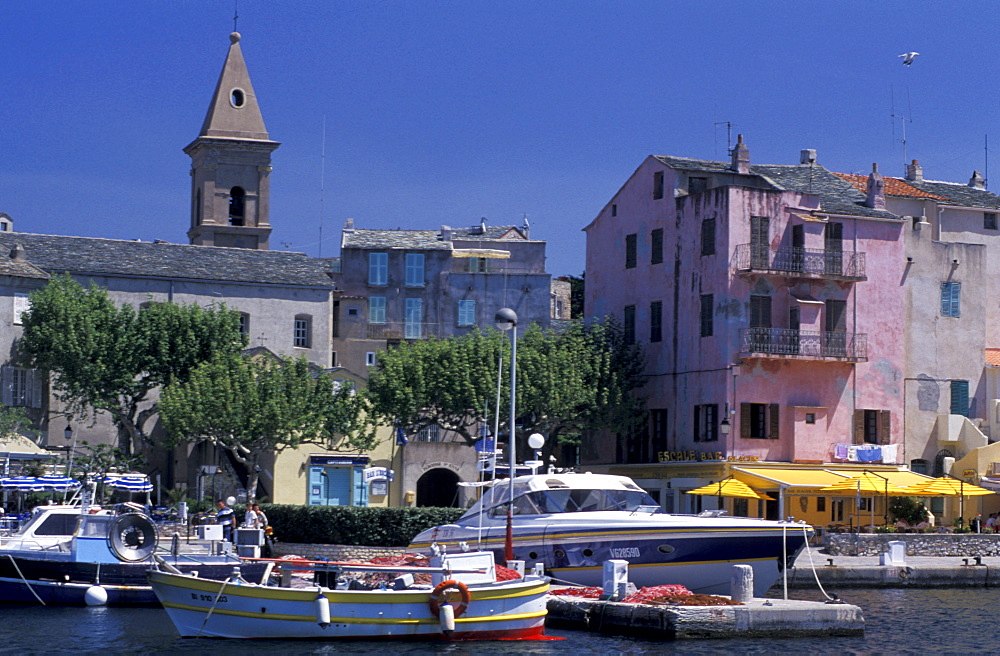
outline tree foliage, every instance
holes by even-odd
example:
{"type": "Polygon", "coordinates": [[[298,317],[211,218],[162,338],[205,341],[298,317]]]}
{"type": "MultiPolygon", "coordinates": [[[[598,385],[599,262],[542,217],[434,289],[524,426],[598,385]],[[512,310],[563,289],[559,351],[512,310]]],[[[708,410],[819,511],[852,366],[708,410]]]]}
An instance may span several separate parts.
{"type": "Polygon", "coordinates": [[[54,391],[71,417],[84,419],[101,410],[110,414],[118,429],[118,445],[126,455],[143,443],[149,443],[146,426],[158,410],[156,402],[150,398],[150,392],[172,380],[185,381],[193,367],[217,352],[235,353],[244,347],[244,340],[239,328],[239,314],[222,306],[205,307],[170,303],[152,303],[136,309],[127,304],[117,308],[105,289],[94,284],[85,289],[67,275],[53,278],[44,288],[31,293],[31,309],[23,316],[24,331],[18,347],[25,364],[54,373],[54,391]]]}
{"type": "MultiPolygon", "coordinates": [[[[517,353],[517,422],[524,434],[537,431],[549,436],[549,449],[563,436],[577,435],[585,429],[625,429],[637,416],[642,405],[631,392],[643,384],[643,354],[636,344],[627,344],[622,329],[615,321],[590,323],[574,322],[563,331],[544,330],[532,325],[519,337],[517,353]]],[[[487,407],[496,410],[499,356],[503,355],[503,373],[500,377],[500,413],[503,418],[509,417],[509,341],[503,333],[492,330],[439,340],[434,338],[411,342],[381,353],[376,368],[372,371],[366,392],[371,405],[371,420],[399,425],[411,435],[432,423],[463,436],[470,444],[478,438],[477,429],[487,407]]]]}
{"type": "Polygon", "coordinates": [[[168,434],[168,444],[175,445],[183,441],[208,441],[226,450],[247,467],[249,473],[248,490],[254,496],[257,484],[259,462],[262,455],[296,447],[303,443],[316,443],[332,449],[343,448],[366,450],[374,446],[374,432],[367,431],[361,420],[362,404],[350,384],[337,384],[330,375],[316,372],[304,358],[254,358],[229,354],[219,354],[194,369],[186,380],[178,380],[164,388],[160,401],[161,418],[168,434]]]}

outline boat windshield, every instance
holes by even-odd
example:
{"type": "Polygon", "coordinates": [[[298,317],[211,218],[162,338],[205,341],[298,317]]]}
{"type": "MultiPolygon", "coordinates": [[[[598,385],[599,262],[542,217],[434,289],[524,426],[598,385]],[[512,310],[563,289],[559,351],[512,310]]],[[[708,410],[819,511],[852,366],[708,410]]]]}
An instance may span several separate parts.
{"type": "MultiPolygon", "coordinates": [[[[597,489],[552,489],[531,492],[514,498],[514,515],[533,515],[563,513],[617,511],[633,512],[639,510],[646,512],[662,512],[658,505],[645,491],[597,489]]],[[[491,509],[491,514],[506,514],[506,504],[502,504],[491,509]]]]}

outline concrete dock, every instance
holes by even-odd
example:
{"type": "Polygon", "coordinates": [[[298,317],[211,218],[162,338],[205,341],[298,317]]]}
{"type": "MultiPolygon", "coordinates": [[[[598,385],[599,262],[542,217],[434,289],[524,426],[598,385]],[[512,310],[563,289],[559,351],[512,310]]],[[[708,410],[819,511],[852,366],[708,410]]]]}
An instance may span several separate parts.
{"type": "Polygon", "coordinates": [[[742,606],[674,606],[631,604],[559,596],[556,590],[549,598],[547,624],[552,626],[617,635],[628,635],[657,640],[752,637],[774,638],[820,636],[858,636],[864,634],[864,620],[860,607],[842,603],[828,604],[819,602],[765,599],[754,599],[742,606]]]}
{"type": "MultiPolygon", "coordinates": [[[[864,556],[830,556],[813,550],[812,560],[821,584],[826,588],[851,587],[890,587],[894,588],[915,587],[1000,587],[1000,557],[920,556],[906,556],[902,564],[882,565],[880,557],[864,556]]],[[[815,578],[807,553],[801,553],[789,573],[788,585],[790,589],[816,588],[815,578]]],[[[775,588],[779,590],[782,584],[780,579],[775,588]]]]}

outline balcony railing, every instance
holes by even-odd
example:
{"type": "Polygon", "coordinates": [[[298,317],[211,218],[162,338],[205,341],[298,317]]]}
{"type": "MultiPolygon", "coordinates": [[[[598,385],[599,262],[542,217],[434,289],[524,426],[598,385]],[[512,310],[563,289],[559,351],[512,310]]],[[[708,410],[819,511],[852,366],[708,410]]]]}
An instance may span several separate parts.
{"type": "Polygon", "coordinates": [[[745,355],[763,355],[764,357],[850,361],[867,361],[867,335],[838,331],[803,331],[790,329],[753,327],[741,331],[741,353],[745,355]]]}
{"type": "Polygon", "coordinates": [[[865,265],[865,253],[799,248],[784,248],[773,251],[766,247],[754,244],[741,244],[736,247],[734,255],[734,269],[739,272],[767,272],[802,277],[812,277],[862,281],[867,279],[865,265]]]}

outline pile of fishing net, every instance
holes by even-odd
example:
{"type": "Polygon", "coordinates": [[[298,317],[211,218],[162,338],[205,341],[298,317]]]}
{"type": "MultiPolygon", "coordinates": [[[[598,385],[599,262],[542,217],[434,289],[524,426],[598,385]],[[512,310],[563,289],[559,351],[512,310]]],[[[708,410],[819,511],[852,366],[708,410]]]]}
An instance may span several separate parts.
{"type": "MultiPolygon", "coordinates": [[[[715,606],[728,605],[743,605],[727,598],[711,595],[694,594],[682,585],[663,585],[642,588],[622,600],[623,603],[635,603],[651,605],[715,606]]],[[[599,599],[603,593],[603,589],[599,587],[573,587],[556,590],[553,594],[584,599],[599,599]]]]}

